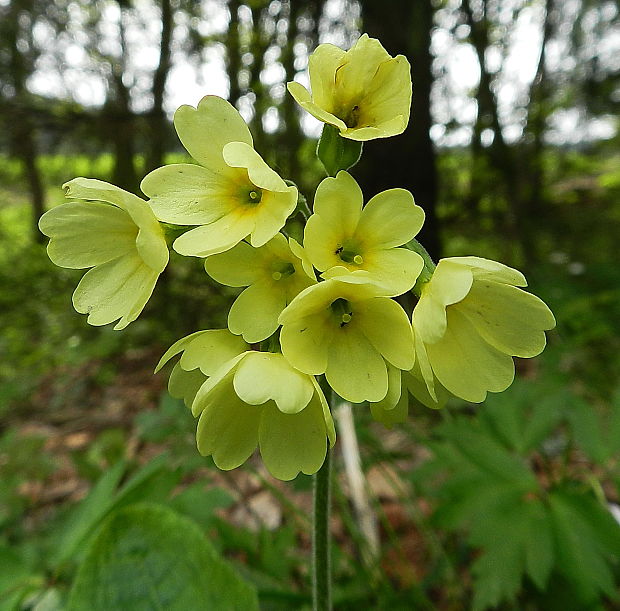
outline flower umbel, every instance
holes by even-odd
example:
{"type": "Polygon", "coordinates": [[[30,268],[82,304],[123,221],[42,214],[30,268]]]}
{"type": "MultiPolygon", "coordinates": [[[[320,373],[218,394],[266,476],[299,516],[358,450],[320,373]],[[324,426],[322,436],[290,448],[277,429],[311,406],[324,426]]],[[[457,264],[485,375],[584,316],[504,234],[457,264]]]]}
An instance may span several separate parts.
{"type": "Polygon", "coordinates": [[[521,272],[496,262],[476,257],[456,257],[441,260],[429,282],[422,286],[420,299],[413,312],[413,321],[420,371],[430,394],[435,400],[434,382],[435,378],[451,393],[468,401],[481,403],[489,392],[502,392],[512,383],[514,376],[513,356],[532,357],[542,352],[546,343],[545,331],[556,326],[553,314],[541,299],[516,287],[528,285],[521,272]]]}
{"type": "Polygon", "coordinates": [[[169,254],[163,232],[148,203],[136,196],[113,185],[95,179],[77,178],[63,185],[67,197],[78,201],[62,204],[45,213],[39,221],[40,230],[51,239],[48,248],[48,256],[57,266],[74,269],[93,268],[84,275],[73,294],[73,305],[78,312],[88,315],[88,322],[98,327],[120,319],[114,329],[123,329],[138,317],[150,297],[159,276],[168,263],[169,254]]]}
{"type": "Polygon", "coordinates": [[[309,58],[309,72],[312,94],[298,82],[288,82],[288,89],[300,106],[321,121],[337,127],[342,137],[360,141],[389,137],[402,133],[408,125],[412,94],[412,88],[409,62],[402,54],[392,58],[378,41],[363,34],[347,52],[331,44],[320,44],[309,58]]]}
{"type": "Polygon", "coordinates": [[[386,289],[385,295],[400,295],[413,287],[423,266],[423,260],[420,255],[405,248],[396,248],[412,239],[421,229],[424,219],[424,211],[415,204],[411,193],[403,189],[391,189],[376,195],[363,207],[363,194],[355,179],[345,171],[340,171],[336,177],[324,179],[317,189],[314,205],[314,214],[308,219],[304,234],[304,246],[313,265],[323,273],[335,267],[342,268],[350,272],[361,270],[368,272],[368,278],[386,289]]]}
{"type": "Polygon", "coordinates": [[[176,239],[172,247],[182,255],[205,257],[228,250],[248,236],[252,245],[259,248],[277,234],[295,208],[297,201],[297,188],[286,184],[282,178],[268,166],[254,149],[251,135],[246,124],[235,108],[225,100],[216,96],[205,96],[196,107],[182,106],[175,113],[174,124],[181,141],[189,153],[201,165],[173,164],[158,168],[145,177],[141,185],[158,219],[173,224],[198,226],[176,239]]]}
{"type": "Polygon", "coordinates": [[[229,311],[228,326],[233,333],[242,334],[245,340],[251,343],[262,341],[274,333],[278,327],[278,317],[282,311],[298,293],[317,281],[314,271],[302,247],[292,238],[288,240],[279,232],[275,237],[262,247],[254,248],[245,242],[241,242],[227,252],[209,257],[205,261],[205,268],[209,275],[222,284],[230,286],[249,286],[238,297],[229,311]]]}

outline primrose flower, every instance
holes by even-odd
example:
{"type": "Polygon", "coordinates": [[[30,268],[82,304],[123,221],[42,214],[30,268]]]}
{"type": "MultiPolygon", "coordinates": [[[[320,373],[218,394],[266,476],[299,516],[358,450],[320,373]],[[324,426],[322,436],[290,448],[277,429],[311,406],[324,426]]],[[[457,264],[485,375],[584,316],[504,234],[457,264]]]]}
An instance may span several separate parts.
{"type": "Polygon", "coordinates": [[[301,83],[291,82],[287,83],[288,90],[300,106],[322,122],[335,126],[343,137],[353,140],[362,141],[393,136],[402,133],[408,125],[412,94],[412,87],[409,62],[402,54],[392,58],[378,40],[363,34],[351,49],[346,52],[331,44],[320,44],[309,58],[309,73],[312,95],[301,83]]]}
{"type": "Polygon", "coordinates": [[[227,252],[209,257],[205,261],[205,270],[219,283],[230,286],[249,286],[239,296],[231,307],[228,318],[229,329],[236,334],[242,334],[246,342],[255,343],[261,341],[272,335],[278,327],[278,317],[282,311],[298,293],[316,282],[314,271],[302,247],[292,238],[287,240],[280,232],[262,247],[254,248],[245,242],[241,242],[227,252]]]}
{"type": "Polygon", "coordinates": [[[114,329],[123,329],[138,317],[150,297],[159,276],[168,263],[169,253],[162,229],[146,201],[113,185],[95,179],[77,178],[63,185],[67,197],[83,201],[64,203],[46,212],[39,221],[40,231],[51,238],[47,251],[52,262],[61,267],[75,269],[92,268],[82,278],[73,294],[73,305],[79,313],[88,314],[88,323],[95,326],[105,325],[119,319],[114,329]]]}
{"type": "Polygon", "coordinates": [[[316,375],[324,373],[331,387],[344,399],[354,402],[383,400],[388,392],[388,375],[386,361],[400,369],[410,369],[414,362],[414,350],[411,329],[407,315],[398,303],[382,295],[381,288],[355,273],[326,280],[303,290],[280,315],[279,321],[282,325],[280,340],[284,356],[296,368],[306,373],[316,375]]]}
{"type": "Polygon", "coordinates": [[[424,219],[424,210],[415,204],[412,194],[403,189],[391,189],[374,196],[363,208],[363,194],[355,179],[345,171],[340,171],[335,178],[330,177],[323,180],[319,186],[315,195],[314,212],[309,218],[304,231],[304,247],[313,265],[320,271],[326,271],[334,267],[343,268],[349,271],[364,270],[368,272],[370,280],[385,287],[388,295],[400,295],[413,287],[423,267],[423,260],[420,255],[405,248],[396,248],[412,239],[421,229],[424,219]]]}
{"type": "Polygon", "coordinates": [[[300,471],[309,475],[318,471],[325,459],[328,441],[333,446],[335,439],[334,424],[325,398],[315,379],[292,368],[281,354],[264,352],[248,351],[228,361],[198,391],[192,406],[193,416],[200,416],[197,432],[198,449],[202,455],[212,455],[215,465],[224,470],[236,468],[245,462],[258,446],[264,463],[273,476],[282,480],[292,480],[300,471]]]}
{"type": "Polygon", "coordinates": [[[470,402],[482,402],[488,392],[502,392],[512,383],[514,376],[513,356],[532,357],[543,351],[546,342],[545,331],[556,326],[553,314],[541,299],[516,287],[528,285],[521,272],[496,262],[476,257],[457,257],[440,260],[429,282],[422,286],[420,299],[413,312],[413,323],[419,365],[430,394],[434,378],[449,392],[470,402]],[[421,353],[426,355],[425,361],[419,357],[421,353]]]}
{"type": "Polygon", "coordinates": [[[151,206],[160,220],[171,224],[199,226],[176,238],[173,247],[179,254],[203,257],[226,251],[248,236],[252,245],[259,248],[276,235],[294,210],[297,202],[297,188],[288,185],[268,166],[254,149],[251,135],[246,124],[235,108],[225,100],[216,96],[205,96],[196,107],[182,106],[175,112],[174,125],[181,141],[189,153],[201,165],[173,164],[158,168],[146,176],[142,182],[141,189],[150,199],[151,206]]]}
{"type": "Polygon", "coordinates": [[[173,368],[169,376],[168,389],[171,396],[184,400],[185,405],[190,408],[198,390],[207,379],[218,371],[223,364],[251,348],[243,339],[226,329],[199,331],[180,339],[171,346],[162,357],[155,370],[155,374],[171,359],[181,353],[180,359],[173,368]]]}

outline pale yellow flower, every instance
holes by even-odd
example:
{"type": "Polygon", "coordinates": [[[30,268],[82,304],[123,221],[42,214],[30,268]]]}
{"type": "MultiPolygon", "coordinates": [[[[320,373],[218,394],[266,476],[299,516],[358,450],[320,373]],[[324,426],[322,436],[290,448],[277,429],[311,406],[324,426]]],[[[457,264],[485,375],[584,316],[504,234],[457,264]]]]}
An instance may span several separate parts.
{"type": "Polygon", "coordinates": [[[252,137],[246,124],[235,108],[225,100],[216,96],[205,96],[196,107],[182,106],[175,113],[174,124],[181,141],[189,153],[201,165],[173,164],[158,168],[145,177],[141,185],[158,219],[173,224],[199,226],[181,235],[172,246],[179,254],[204,257],[228,250],[247,237],[254,247],[262,246],[277,234],[296,207],[297,199],[297,187],[287,185],[283,179],[267,165],[253,147],[252,137]]]}
{"type": "Polygon", "coordinates": [[[292,237],[288,240],[279,232],[273,239],[260,248],[254,248],[245,242],[241,242],[229,251],[209,257],[205,261],[205,270],[219,283],[230,286],[248,286],[235,301],[229,311],[228,322],[229,329],[236,334],[242,334],[245,340],[251,343],[259,342],[271,336],[279,326],[278,318],[283,309],[303,290],[316,282],[314,271],[302,247],[292,237]]]}
{"type": "Polygon", "coordinates": [[[302,291],[280,315],[279,321],[282,325],[280,340],[283,354],[292,365],[303,372],[316,375],[324,373],[329,384],[340,396],[352,402],[381,401],[388,393],[388,379],[387,362],[401,369],[411,369],[414,361],[414,350],[411,329],[406,313],[396,301],[382,295],[380,287],[366,281],[365,272],[354,272],[344,276],[325,280],[302,291]]]}
{"type": "Polygon", "coordinates": [[[73,305],[78,312],[88,315],[88,323],[97,326],[104,325],[120,319],[114,328],[123,329],[138,317],[150,297],[159,276],[168,263],[169,253],[163,232],[148,203],[136,196],[113,185],[95,179],[77,178],[64,185],[66,197],[80,201],[62,204],[45,213],[39,221],[40,230],[51,238],[48,248],[49,258],[58,266],[72,269],[93,268],[84,275],[73,295],[73,305]]]}
{"type": "Polygon", "coordinates": [[[544,349],[546,342],[545,331],[555,327],[555,320],[549,308],[537,297],[518,288],[527,284],[523,275],[518,271],[493,261],[475,257],[455,257],[441,260],[428,283],[422,286],[420,299],[413,312],[417,360],[421,375],[433,400],[440,402],[434,383],[435,378],[450,393],[472,402],[482,402],[488,392],[502,392],[512,383],[514,376],[513,356],[534,357],[544,349]]]}
{"type": "Polygon", "coordinates": [[[413,287],[423,267],[423,260],[420,255],[400,246],[411,240],[419,231],[424,221],[424,211],[414,203],[411,193],[403,189],[390,189],[375,196],[363,207],[363,193],[353,177],[345,171],[340,171],[336,177],[329,177],[323,180],[316,191],[313,213],[308,220],[304,233],[304,247],[312,264],[327,277],[344,272],[367,271],[369,280],[386,288],[384,295],[400,295],[413,287]]]}
{"type": "Polygon", "coordinates": [[[245,462],[258,446],[264,463],[273,476],[282,480],[291,480],[301,472],[310,475],[316,473],[324,462],[328,444],[334,445],[335,433],[332,417],[326,400],[315,378],[293,368],[281,354],[264,352],[248,351],[228,361],[198,391],[192,405],[192,414],[200,417],[197,432],[198,450],[205,456],[211,455],[216,465],[225,470],[236,468],[245,462]]]}
{"type": "Polygon", "coordinates": [[[321,121],[336,127],[343,137],[359,141],[388,137],[402,133],[408,125],[412,94],[412,88],[409,62],[402,54],[392,58],[378,41],[363,34],[349,51],[345,51],[331,44],[320,44],[309,58],[309,74],[312,94],[298,82],[288,82],[288,89],[300,106],[321,121]]]}

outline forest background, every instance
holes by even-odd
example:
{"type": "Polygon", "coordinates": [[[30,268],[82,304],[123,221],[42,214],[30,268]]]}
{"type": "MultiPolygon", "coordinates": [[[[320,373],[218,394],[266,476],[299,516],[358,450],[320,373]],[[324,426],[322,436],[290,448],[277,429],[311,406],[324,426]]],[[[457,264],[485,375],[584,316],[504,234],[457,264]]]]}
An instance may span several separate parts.
{"type": "MultiPolygon", "coordinates": [[[[388,430],[372,423],[365,409],[354,410],[372,520],[365,519],[338,456],[334,528],[335,608],[420,609],[611,609],[620,596],[620,265],[620,159],[618,117],[620,102],[620,2],[616,0],[201,0],[0,0],[0,582],[0,609],[60,609],[79,604],[93,559],[101,559],[106,523],[141,500],[190,520],[253,590],[264,609],[306,608],[309,604],[308,537],[311,479],[302,475],[290,485],[272,480],[257,462],[231,473],[220,473],[194,449],[194,423],[182,404],[166,395],[164,375],[152,376],[153,366],[170,343],[198,329],[221,327],[234,291],[215,286],[196,262],[174,257],[144,314],[124,332],[89,327],[71,308],[70,295],[81,273],[55,268],[47,258],[37,218],[63,199],[61,184],[76,176],[98,177],[138,193],[139,178],[156,166],[186,159],[170,121],[175,108],[210,94],[222,95],[236,105],[250,125],[257,149],[281,175],[295,180],[309,197],[324,175],[313,154],[320,128],[286,93],[285,82],[306,79],[307,56],[322,41],[347,48],[363,31],[379,39],[391,54],[405,53],[412,66],[414,97],[410,126],[400,137],[369,142],[354,173],[367,198],[391,186],[409,188],[428,216],[420,239],[434,257],[472,255],[493,258],[524,270],[533,291],[548,303],[559,321],[543,356],[518,365],[519,376],[512,388],[478,406],[455,401],[439,413],[412,407],[408,424],[388,430]]],[[[129,569],[115,581],[119,599],[100,608],[120,608],[135,577],[129,569]]],[[[143,552],[161,569],[170,560],[155,542],[143,552]]],[[[163,605],[166,584],[151,608],[177,608],[163,605]]]]}

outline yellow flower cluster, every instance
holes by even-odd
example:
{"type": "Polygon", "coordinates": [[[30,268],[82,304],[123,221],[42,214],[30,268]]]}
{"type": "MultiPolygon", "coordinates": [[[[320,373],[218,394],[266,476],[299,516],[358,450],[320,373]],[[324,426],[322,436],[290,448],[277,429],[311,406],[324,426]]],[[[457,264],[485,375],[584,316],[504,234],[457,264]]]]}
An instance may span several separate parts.
{"type": "MultiPolygon", "coordinates": [[[[176,342],[161,359],[157,371],[175,356],[179,358],[169,377],[169,393],[183,400],[197,420],[197,448],[223,470],[238,467],[259,447],[265,465],[275,477],[285,480],[318,471],[336,434],[324,390],[329,386],[337,396],[355,403],[370,402],[373,417],[389,426],[406,418],[410,395],[428,407],[441,407],[451,395],[474,403],[507,388],[515,375],[512,357],[535,357],[545,346],[545,331],[555,326],[553,315],[541,300],[521,288],[527,284],[520,272],[484,258],[466,257],[443,259],[436,266],[412,245],[424,222],[424,212],[406,189],[385,190],[366,201],[356,180],[344,168],[318,185],[301,244],[287,234],[286,222],[298,209],[298,189],[275,173],[256,152],[247,125],[234,107],[219,97],[207,96],[195,107],[183,106],[175,113],[174,124],[180,140],[196,163],[166,165],[148,174],[140,184],[147,201],[101,181],[79,178],[64,186],[71,201],[47,212],[40,221],[41,230],[52,239],[47,250],[52,261],[63,267],[89,268],[74,293],[74,306],[96,326],[119,320],[115,328],[121,329],[139,316],[169,258],[163,223],[179,227],[172,248],[181,255],[204,258],[206,274],[222,285],[243,288],[228,313],[228,329],[202,330],[176,342]]],[[[406,129],[411,101],[410,67],[404,56],[390,57],[378,41],[364,35],[346,52],[332,45],[320,45],[309,59],[311,93],[298,83],[288,83],[289,90],[303,108],[338,132],[343,139],[360,141],[397,135],[406,129]]]]}

